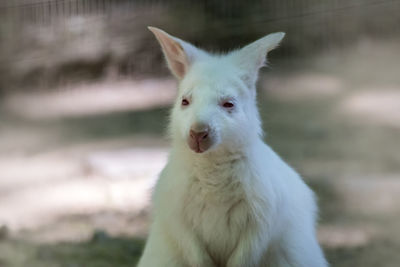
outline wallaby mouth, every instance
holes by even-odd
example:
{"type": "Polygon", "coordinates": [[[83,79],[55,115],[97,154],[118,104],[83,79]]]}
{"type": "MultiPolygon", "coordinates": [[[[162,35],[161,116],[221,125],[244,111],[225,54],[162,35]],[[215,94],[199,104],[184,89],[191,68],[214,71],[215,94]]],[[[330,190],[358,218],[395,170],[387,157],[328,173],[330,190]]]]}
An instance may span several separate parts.
{"type": "Polygon", "coordinates": [[[196,140],[192,138],[189,138],[188,141],[189,148],[196,153],[202,153],[208,150],[211,146],[212,142],[211,142],[210,138],[206,138],[202,140],[196,140]]]}
{"type": "Polygon", "coordinates": [[[202,153],[205,151],[201,149],[199,145],[197,148],[193,149],[192,150],[197,153],[202,153]]]}

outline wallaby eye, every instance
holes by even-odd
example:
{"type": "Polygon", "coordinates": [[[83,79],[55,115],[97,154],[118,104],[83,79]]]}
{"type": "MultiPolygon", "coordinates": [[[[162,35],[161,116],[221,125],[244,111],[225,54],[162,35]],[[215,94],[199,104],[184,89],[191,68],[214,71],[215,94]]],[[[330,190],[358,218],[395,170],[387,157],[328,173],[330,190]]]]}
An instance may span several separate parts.
{"type": "Polygon", "coordinates": [[[183,99],[182,100],[181,105],[184,106],[188,106],[189,105],[189,101],[185,98],[183,99]]]}
{"type": "Polygon", "coordinates": [[[222,105],[224,108],[233,108],[234,106],[233,102],[229,101],[224,102],[222,105]]]}

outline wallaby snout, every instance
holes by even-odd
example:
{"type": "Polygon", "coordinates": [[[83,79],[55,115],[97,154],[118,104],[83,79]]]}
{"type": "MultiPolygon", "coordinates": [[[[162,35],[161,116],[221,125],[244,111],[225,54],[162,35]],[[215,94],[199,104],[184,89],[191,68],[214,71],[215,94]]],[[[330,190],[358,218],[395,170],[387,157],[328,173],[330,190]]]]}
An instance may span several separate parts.
{"type": "Polygon", "coordinates": [[[204,124],[194,124],[191,128],[189,133],[188,144],[191,149],[197,153],[201,153],[207,150],[211,147],[212,143],[212,136],[210,136],[210,129],[208,125],[204,124]]]}

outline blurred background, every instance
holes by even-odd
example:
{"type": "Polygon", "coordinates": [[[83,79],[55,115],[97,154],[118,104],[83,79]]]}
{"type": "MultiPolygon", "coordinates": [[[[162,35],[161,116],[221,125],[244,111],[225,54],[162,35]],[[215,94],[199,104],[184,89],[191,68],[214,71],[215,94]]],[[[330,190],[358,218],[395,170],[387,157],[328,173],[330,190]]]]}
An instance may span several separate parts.
{"type": "Polygon", "coordinates": [[[176,83],[167,70],[158,43],[145,26],[153,25],[211,51],[225,51],[242,46],[270,32],[283,31],[287,33],[282,45],[269,56],[270,67],[261,71],[259,82],[259,104],[268,143],[304,176],[305,181],[317,192],[320,208],[319,239],[332,266],[345,267],[400,266],[400,0],[303,0],[207,1],[47,0],[1,0],[0,5],[0,266],[59,267],[79,267],[134,266],[141,252],[149,226],[150,190],[166,160],[168,141],[165,137],[168,111],[176,93],[176,83]]]}

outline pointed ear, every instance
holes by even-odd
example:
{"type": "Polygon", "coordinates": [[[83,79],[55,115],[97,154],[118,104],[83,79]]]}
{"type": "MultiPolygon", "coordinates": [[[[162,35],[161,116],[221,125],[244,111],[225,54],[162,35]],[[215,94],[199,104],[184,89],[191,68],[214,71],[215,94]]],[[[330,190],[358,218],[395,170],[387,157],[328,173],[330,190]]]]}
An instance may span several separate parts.
{"type": "Polygon", "coordinates": [[[243,79],[251,88],[257,80],[258,71],[261,67],[265,66],[267,53],[278,46],[280,42],[284,37],[286,33],[280,32],[276,32],[268,35],[248,45],[237,51],[233,52],[233,59],[235,63],[243,72],[243,79]]]}
{"type": "Polygon", "coordinates": [[[188,43],[170,35],[164,31],[154,27],[148,27],[149,30],[154,34],[161,46],[164,54],[166,58],[168,66],[171,71],[178,79],[182,79],[188,71],[190,67],[194,61],[202,52],[201,50],[188,43]]]}

